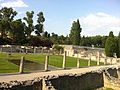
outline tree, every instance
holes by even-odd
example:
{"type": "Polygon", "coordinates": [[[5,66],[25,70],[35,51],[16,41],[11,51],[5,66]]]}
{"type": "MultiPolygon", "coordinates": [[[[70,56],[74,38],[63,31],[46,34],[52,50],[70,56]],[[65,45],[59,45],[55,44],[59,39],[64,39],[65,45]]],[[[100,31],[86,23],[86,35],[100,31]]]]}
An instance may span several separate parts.
{"type": "Polygon", "coordinates": [[[15,44],[20,44],[20,45],[26,42],[23,42],[25,38],[24,29],[24,23],[20,20],[22,19],[20,19],[13,21],[11,24],[11,34],[10,32],[9,36],[12,40],[12,43],[15,44]]]}
{"type": "Polygon", "coordinates": [[[43,37],[46,38],[50,38],[50,34],[46,31],[43,33],[43,37]]]}
{"type": "Polygon", "coordinates": [[[70,33],[70,38],[73,45],[80,45],[80,35],[82,28],[80,26],[79,20],[75,21],[72,23],[72,25],[70,33]]]}
{"type": "Polygon", "coordinates": [[[27,23],[27,24],[26,28],[25,33],[28,38],[30,38],[31,34],[34,30],[33,20],[33,16],[34,12],[33,11],[29,12],[27,10],[26,15],[27,16],[23,18],[27,23]]]}
{"type": "Polygon", "coordinates": [[[62,53],[64,50],[64,48],[63,47],[58,45],[54,45],[53,48],[56,52],[56,53],[60,54],[60,50],[62,53]]]}
{"type": "Polygon", "coordinates": [[[105,50],[106,56],[113,57],[116,52],[117,55],[118,51],[118,46],[116,38],[114,36],[112,30],[109,34],[109,36],[106,41],[105,46],[105,50]]]}
{"type": "Polygon", "coordinates": [[[105,44],[108,36],[103,36],[101,42],[102,40],[102,43],[101,48],[105,48],[105,44]]]}
{"type": "Polygon", "coordinates": [[[52,43],[57,44],[58,44],[58,35],[54,33],[52,33],[52,36],[50,38],[52,42],[52,43]]]}
{"type": "Polygon", "coordinates": [[[43,13],[44,12],[40,12],[37,14],[38,18],[37,23],[39,23],[35,25],[35,30],[36,28],[35,34],[36,32],[37,36],[41,36],[41,32],[42,34],[44,30],[43,25],[43,23],[45,20],[43,13]]]}
{"type": "Polygon", "coordinates": [[[100,47],[102,44],[102,37],[99,35],[91,37],[91,42],[93,43],[90,43],[96,47],[100,47]]]}
{"type": "Polygon", "coordinates": [[[120,59],[120,33],[119,31],[118,40],[118,56],[120,59]]]}
{"type": "Polygon", "coordinates": [[[80,45],[83,46],[87,46],[91,47],[92,43],[91,37],[87,37],[83,36],[81,39],[80,45]]]}
{"type": "Polygon", "coordinates": [[[31,38],[29,38],[28,42],[29,40],[28,45],[35,46],[41,46],[48,47],[52,47],[53,44],[52,43],[49,39],[45,38],[42,38],[38,36],[31,36],[31,38]]]}
{"type": "Polygon", "coordinates": [[[0,29],[1,37],[3,38],[7,38],[7,34],[9,33],[11,28],[10,29],[11,24],[14,19],[14,18],[17,14],[18,13],[11,8],[10,8],[5,7],[1,9],[0,12],[0,29]]]}
{"type": "Polygon", "coordinates": [[[65,44],[70,45],[71,44],[69,36],[67,35],[65,38],[65,44]]]}
{"type": "Polygon", "coordinates": [[[62,35],[61,34],[58,38],[59,42],[58,40],[59,44],[65,44],[65,37],[62,35]]]}

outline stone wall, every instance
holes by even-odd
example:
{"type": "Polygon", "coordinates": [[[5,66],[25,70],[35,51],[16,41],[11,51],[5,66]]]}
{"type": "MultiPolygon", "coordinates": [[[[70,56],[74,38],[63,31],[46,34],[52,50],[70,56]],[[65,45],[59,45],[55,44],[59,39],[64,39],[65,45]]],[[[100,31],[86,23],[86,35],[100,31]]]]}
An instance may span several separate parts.
{"type": "Polygon", "coordinates": [[[38,79],[24,81],[12,81],[8,83],[3,82],[1,83],[0,84],[0,90],[42,90],[42,79],[36,78],[38,79]]]}
{"type": "Polygon", "coordinates": [[[119,90],[120,86],[120,81],[118,77],[118,75],[120,72],[120,68],[116,67],[112,67],[108,68],[108,67],[106,68],[102,68],[99,70],[90,72],[75,74],[68,74],[53,76],[48,76],[35,78],[34,80],[22,81],[12,81],[8,83],[2,82],[0,84],[0,90],[91,90],[95,89],[94,90],[98,88],[105,87],[103,86],[108,87],[115,88],[115,90],[119,90]]]}
{"type": "MultiPolygon", "coordinates": [[[[99,73],[95,72],[90,72],[92,73],[88,73],[77,75],[66,75],[60,76],[56,78],[46,80],[46,83],[51,83],[50,85],[54,86],[54,89],[57,90],[86,90],[99,88],[104,86],[102,72],[99,73]]],[[[53,90],[53,86],[52,89],[49,90],[53,90]]]]}
{"type": "Polygon", "coordinates": [[[104,86],[103,80],[103,76],[102,72],[87,72],[89,73],[77,74],[74,75],[72,74],[56,76],[51,76],[45,77],[41,79],[30,80],[26,81],[18,82],[20,81],[12,81],[9,83],[4,83],[4,82],[0,84],[0,90],[2,89],[5,90],[79,90],[94,89],[99,88],[104,86]]]}

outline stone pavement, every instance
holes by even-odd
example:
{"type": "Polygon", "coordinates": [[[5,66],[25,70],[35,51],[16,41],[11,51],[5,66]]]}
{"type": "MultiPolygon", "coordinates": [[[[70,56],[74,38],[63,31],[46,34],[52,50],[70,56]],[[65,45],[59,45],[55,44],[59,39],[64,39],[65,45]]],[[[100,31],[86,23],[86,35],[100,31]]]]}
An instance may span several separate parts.
{"type": "Polygon", "coordinates": [[[51,76],[55,76],[67,74],[77,74],[89,72],[94,71],[102,70],[109,67],[109,68],[112,67],[119,67],[119,65],[108,65],[106,66],[94,66],[82,68],[69,69],[63,70],[58,70],[43,72],[36,72],[32,73],[20,74],[0,74],[0,82],[4,82],[17,81],[15,80],[20,81],[33,80],[34,78],[41,77],[41,78],[44,77],[51,76]]]}

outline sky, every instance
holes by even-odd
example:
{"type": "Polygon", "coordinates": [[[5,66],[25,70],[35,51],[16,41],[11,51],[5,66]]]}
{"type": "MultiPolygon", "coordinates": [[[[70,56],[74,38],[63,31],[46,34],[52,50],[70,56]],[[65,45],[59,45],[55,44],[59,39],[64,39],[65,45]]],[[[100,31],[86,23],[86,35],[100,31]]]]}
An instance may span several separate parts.
{"type": "Polygon", "coordinates": [[[0,8],[5,7],[11,7],[18,12],[18,16],[17,14],[16,19],[22,18],[26,16],[26,11],[34,11],[34,24],[36,24],[37,17],[37,13],[41,12],[41,10],[44,14],[45,18],[44,26],[44,30],[49,32],[50,33],[54,32],[60,35],[69,35],[72,24],[72,22],[78,19],[79,19],[82,30],[81,35],[89,36],[102,35],[108,35],[110,31],[113,31],[114,35],[118,35],[118,34],[120,30],[120,0],[0,0],[0,8]]]}

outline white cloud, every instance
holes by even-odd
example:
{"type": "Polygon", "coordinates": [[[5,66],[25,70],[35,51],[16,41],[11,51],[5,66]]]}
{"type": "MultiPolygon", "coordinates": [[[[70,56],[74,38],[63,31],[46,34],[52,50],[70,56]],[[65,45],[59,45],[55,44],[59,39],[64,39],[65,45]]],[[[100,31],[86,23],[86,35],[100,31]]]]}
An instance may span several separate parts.
{"type": "Polygon", "coordinates": [[[101,13],[91,14],[90,14],[84,17],[81,17],[80,20],[81,26],[83,30],[82,31],[82,35],[88,35],[86,36],[97,35],[108,35],[110,31],[113,31],[115,35],[118,35],[118,33],[120,30],[120,18],[113,16],[105,13],[99,12],[101,13]]]}
{"type": "Polygon", "coordinates": [[[24,0],[8,0],[10,1],[6,0],[0,0],[2,3],[0,5],[2,7],[28,7],[28,5],[27,5],[22,1],[24,0]]]}

